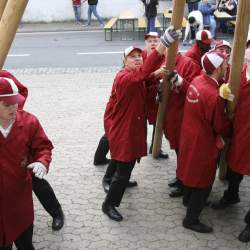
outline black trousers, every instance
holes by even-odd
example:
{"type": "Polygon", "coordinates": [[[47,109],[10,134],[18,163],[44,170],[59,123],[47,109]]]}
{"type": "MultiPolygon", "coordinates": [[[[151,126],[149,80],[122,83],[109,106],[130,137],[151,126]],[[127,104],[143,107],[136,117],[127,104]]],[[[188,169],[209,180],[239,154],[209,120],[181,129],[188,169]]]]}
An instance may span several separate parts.
{"type": "Polygon", "coordinates": [[[58,215],[61,211],[61,206],[57,199],[53,190],[48,181],[44,179],[40,179],[34,176],[32,178],[32,187],[35,194],[42,205],[47,212],[54,218],[58,216],[58,215]]]}
{"type": "Polygon", "coordinates": [[[183,205],[187,206],[186,218],[190,223],[194,223],[195,224],[199,222],[199,218],[203,208],[204,208],[206,202],[209,195],[211,191],[212,187],[206,188],[192,188],[185,186],[184,187],[183,205]]]}
{"type": "MultiPolygon", "coordinates": [[[[33,231],[33,225],[32,225],[19,236],[14,242],[16,246],[17,250],[35,250],[35,249],[32,243],[33,231]]],[[[0,250],[12,250],[12,245],[5,247],[1,247],[0,245],[0,250]]]]}
{"type": "Polygon", "coordinates": [[[104,181],[109,183],[110,185],[112,181],[112,179],[116,171],[116,161],[111,159],[106,170],[106,172],[103,179],[104,179],[104,181]]]}
{"type": "Polygon", "coordinates": [[[94,161],[97,162],[101,162],[105,160],[106,158],[106,156],[109,150],[109,143],[107,138],[105,134],[101,137],[101,139],[100,140],[94,156],[94,161]]]}
{"type": "Polygon", "coordinates": [[[107,204],[113,205],[118,207],[120,204],[126,188],[130,178],[133,169],[135,164],[135,161],[129,162],[122,162],[114,160],[112,160],[114,165],[111,167],[115,168],[115,170],[110,186],[109,191],[106,197],[105,202],[107,204]]]}
{"type": "Polygon", "coordinates": [[[240,173],[235,172],[229,168],[228,168],[227,172],[228,180],[228,188],[224,193],[223,198],[226,200],[230,201],[237,200],[239,197],[239,187],[241,182],[243,178],[243,175],[239,174],[240,173]]]}

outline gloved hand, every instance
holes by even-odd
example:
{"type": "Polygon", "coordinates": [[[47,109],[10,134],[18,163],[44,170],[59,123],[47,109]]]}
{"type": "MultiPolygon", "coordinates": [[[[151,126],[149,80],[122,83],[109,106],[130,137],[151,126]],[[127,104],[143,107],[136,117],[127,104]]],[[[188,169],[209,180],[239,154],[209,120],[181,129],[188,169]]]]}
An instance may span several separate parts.
{"type": "Polygon", "coordinates": [[[183,82],[183,78],[178,74],[176,70],[175,70],[169,74],[167,79],[172,85],[172,87],[176,86],[177,87],[181,86],[183,82]]]}
{"type": "Polygon", "coordinates": [[[162,44],[166,47],[170,47],[171,44],[176,40],[180,39],[182,35],[181,31],[179,30],[175,30],[173,26],[171,26],[167,28],[164,33],[161,37],[160,39],[162,44]]]}
{"type": "Polygon", "coordinates": [[[47,170],[45,166],[40,162],[34,162],[32,163],[27,166],[30,169],[34,169],[32,170],[36,177],[40,179],[43,179],[46,174],[47,174],[47,170]]]}
{"type": "Polygon", "coordinates": [[[230,90],[229,85],[228,83],[224,83],[220,86],[219,91],[219,96],[229,101],[233,101],[234,100],[234,96],[231,92],[231,88],[230,90]]]}
{"type": "Polygon", "coordinates": [[[162,89],[163,79],[162,79],[159,81],[159,85],[158,83],[157,89],[156,102],[159,103],[162,101],[162,89]]]}

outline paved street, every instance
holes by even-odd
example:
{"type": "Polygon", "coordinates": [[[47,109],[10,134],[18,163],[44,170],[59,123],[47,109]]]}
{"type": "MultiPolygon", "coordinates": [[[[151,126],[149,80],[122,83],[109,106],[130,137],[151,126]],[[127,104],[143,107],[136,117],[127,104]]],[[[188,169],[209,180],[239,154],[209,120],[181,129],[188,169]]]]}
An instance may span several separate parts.
{"type": "MultiPolygon", "coordinates": [[[[215,249],[222,250],[237,249],[246,250],[250,248],[250,244],[243,244],[237,240],[237,236],[244,226],[243,218],[250,205],[249,178],[245,178],[240,190],[241,202],[233,207],[223,211],[217,212],[208,207],[204,210],[201,220],[214,227],[214,233],[206,235],[195,233],[185,229],[181,226],[185,211],[179,198],[169,198],[167,182],[175,175],[176,160],[174,151],[169,151],[166,141],[164,139],[164,149],[170,153],[170,160],[155,160],[150,156],[144,158],[136,167],[132,178],[138,180],[139,186],[126,191],[120,210],[125,220],[119,223],[111,221],[101,211],[101,205],[105,196],[101,185],[101,181],[106,167],[96,167],[92,164],[94,152],[100,137],[103,133],[103,125],[102,118],[105,104],[109,94],[116,67],[91,67],[89,68],[59,68],[55,69],[43,68],[32,69],[22,68],[13,70],[14,74],[29,87],[29,96],[26,109],[35,113],[40,119],[55,147],[51,169],[47,177],[53,187],[64,209],[66,220],[64,228],[58,232],[51,232],[51,219],[35,198],[35,219],[34,242],[36,249],[52,250],[116,249],[123,250],[127,249],[154,250],[194,249],[205,250],[215,249]]],[[[216,180],[210,200],[213,200],[221,196],[226,184],[216,180]]],[[[151,133],[149,130],[149,142],[151,133]]]]}

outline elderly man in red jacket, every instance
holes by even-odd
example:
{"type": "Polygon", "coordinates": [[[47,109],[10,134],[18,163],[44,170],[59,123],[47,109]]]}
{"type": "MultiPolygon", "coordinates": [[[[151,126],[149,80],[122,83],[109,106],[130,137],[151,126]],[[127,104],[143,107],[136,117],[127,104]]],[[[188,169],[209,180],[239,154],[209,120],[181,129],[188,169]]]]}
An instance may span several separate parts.
{"type": "Polygon", "coordinates": [[[51,152],[53,148],[52,144],[46,135],[37,119],[34,115],[18,109],[18,104],[23,103],[24,99],[18,92],[17,86],[13,80],[9,78],[0,77],[0,174],[1,178],[0,185],[0,250],[12,249],[13,241],[18,249],[33,250],[34,248],[32,244],[33,224],[34,217],[32,195],[32,177],[31,168],[36,177],[41,178],[47,173],[51,159],[51,152]]]}
{"type": "MultiPolygon", "coordinates": [[[[250,85],[250,48],[248,48],[245,53],[246,61],[246,65],[244,65],[240,84],[239,95],[235,113],[233,130],[233,134],[232,138],[228,152],[227,158],[227,162],[229,167],[228,172],[228,189],[224,193],[223,197],[218,201],[217,201],[212,204],[212,208],[217,209],[224,209],[229,206],[237,203],[240,201],[239,196],[239,187],[244,175],[250,175],[250,132],[250,121],[249,117],[250,107],[249,103],[250,85]]],[[[250,241],[250,209],[245,218],[246,226],[239,236],[239,241],[246,242],[250,241]]]]}
{"type": "Polygon", "coordinates": [[[187,207],[186,215],[183,221],[183,226],[194,231],[202,233],[208,233],[212,232],[212,228],[200,222],[199,217],[205,204],[212,187],[214,181],[216,170],[216,165],[219,149],[218,151],[216,140],[218,135],[228,136],[231,132],[231,124],[225,112],[225,100],[219,96],[219,81],[223,76],[227,67],[227,62],[224,56],[218,52],[208,52],[202,58],[202,65],[205,72],[192,81],[187,91],[182,124],[177,171],[177,176],[183,183],[185,187],[183,200],[183,204],[187,207]]]}
{"type": "Polygon", "coordinates": [[[159,73],[165,75],[167,71],[163,68],[159,68],[161,64],[166,48],[180,36],[171,26],[165,32],[161,38],[161,42],[157,47],[147,58],[145,62],[143,62],[141,49],[137,48],[131,46],[124,51],[124,67],[116,76],[113,85],[110,98],[106,108],[104,119],[105,131],[109,141],[111,157],[116,166],[116,170],[111,182],[110,187],[105,200],[102,206],[102,211],[113,220],[120,221],[124,218],[116,209],[120,204],[126,187],[129,181],[131,173],[134,167],[136,161],[147,154],[146,133],[146,112],[145,105],[146,91],[145,80],[149,77],[154,77],[159,73]]]}
{"type": "MultiPolygon", "coordinates": [[[[183,117],[184,106],[186,94],[188,88],[191,81],[197,76],[201,73],[200,67],[190,58],[182,55],[178,52],[176,60],[175,70],[171,77],[170,82],[172,82],[172,88],[169,97],[166,113],[166,117],[164,125],[164,133],[169,142],[171,149],[175,150],[178,159],[179,146],[181,126],[183,117]]],[[[177,178],[172,179],[168,184],[171,188],[170,197],[178,197],[183,195],[183,187],[182,182],[177,178]]]]}

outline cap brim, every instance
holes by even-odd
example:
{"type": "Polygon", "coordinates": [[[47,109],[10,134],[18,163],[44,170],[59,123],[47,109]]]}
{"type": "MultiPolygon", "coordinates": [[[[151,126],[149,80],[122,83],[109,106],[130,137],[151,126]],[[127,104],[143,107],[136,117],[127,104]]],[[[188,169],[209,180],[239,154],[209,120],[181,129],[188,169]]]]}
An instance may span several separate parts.
{"type": "Polygon", "coordinates": [[[0,97],[0,101],[2,101],[10,105],[19,104],[23,103],[25,99],[22,95],[19,94],[17,95],[5,97],[0,97]]]}

